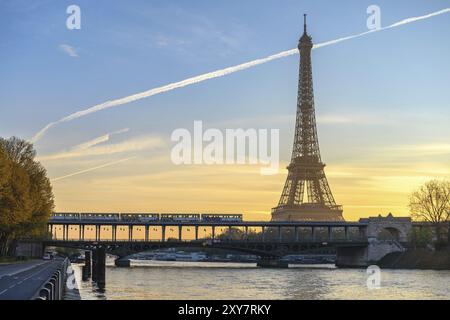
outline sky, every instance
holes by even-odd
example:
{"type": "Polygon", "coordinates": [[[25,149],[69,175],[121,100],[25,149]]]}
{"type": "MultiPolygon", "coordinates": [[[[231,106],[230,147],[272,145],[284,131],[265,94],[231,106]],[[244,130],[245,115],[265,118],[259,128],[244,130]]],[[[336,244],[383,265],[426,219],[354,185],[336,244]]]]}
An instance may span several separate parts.
{"type": "MultiPolygon", "coordinates": [[[[308,30],[315,44],[367,31],[367,7],[374,4],[380,6],[382,27],[407,18],[423,15],[450,7],[450,2],[441,0],[385,1],[346,0],[337,2],[325,1],[226,0],[216,1],[122,1],[0,0],[0,137],[17,136],[31,141],[37,132],[49,124],[76,112],[109,101],[295,48],[302,31],[302,13],[308,13],[308,30]],[[74,4],[81,8],[81,30],[70,30],[66,28],[67,7],[74,4]]],[[[247,219],[270,219],[270,211],[278,202],[286,177],[294,133],[299,56],[293,55],[235,73],[90,114],[52,127],[35,143],[39,161],[46,167],[53,186],[57,211],[134,212],[189,212],[244,213],[247,219]],[[260,175],[260,165],[174,165],[169,156],[174,143],[169,137],[176,128],[185,128],[192,131],[195,120],[202,120],[205,128],[232,129],[280,129],[280,172],[274,176],[260,175]]],[[[381,214],[407,215],[408,195],[426,181],[435,178],[450,178],[450,131],[449,120],[450,46],[450,12],[433,17],[314,50],[312,59],[319,142],[327,176],[336,202],[344,206],[344,217],[349,220],[381,214]]]]}

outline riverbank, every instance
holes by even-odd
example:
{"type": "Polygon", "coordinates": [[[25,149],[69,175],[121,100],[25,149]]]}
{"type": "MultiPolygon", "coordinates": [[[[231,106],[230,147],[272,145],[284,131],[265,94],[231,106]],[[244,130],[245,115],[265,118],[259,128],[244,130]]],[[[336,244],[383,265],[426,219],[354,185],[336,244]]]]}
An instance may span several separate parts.
{"type": "Polygon", "coordinates": [[[427,249],[416,249],[412,250],[408,250],[405,252],[397,252],[388,254],[377,263],[378,266],[382,268],[399,269],[435,270],[450,270],[450,250],[448,249],[436,251],[432,251],[427,249]]]}

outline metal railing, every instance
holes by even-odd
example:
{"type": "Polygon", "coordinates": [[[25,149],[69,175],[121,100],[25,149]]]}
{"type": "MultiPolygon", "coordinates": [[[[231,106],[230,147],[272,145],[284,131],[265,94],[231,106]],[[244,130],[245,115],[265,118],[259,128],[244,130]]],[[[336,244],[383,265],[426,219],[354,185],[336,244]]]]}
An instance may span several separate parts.
{"type": "Polygon", "coordinates": [[[65,258],[57,268],[51,277],[42,285],[31,299],[32,300],[63,300],[64,296],[65,288],[67,277],[66,278],[67,270],[69,263],[69,259],[65,258]]]}

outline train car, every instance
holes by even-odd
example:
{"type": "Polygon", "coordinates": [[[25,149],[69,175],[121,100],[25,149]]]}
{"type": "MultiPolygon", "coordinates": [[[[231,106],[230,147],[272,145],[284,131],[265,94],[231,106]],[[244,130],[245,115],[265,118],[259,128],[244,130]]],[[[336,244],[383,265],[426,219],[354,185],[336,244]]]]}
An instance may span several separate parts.
{"type": "Polygon", "coordinates": [[[201,217],[200,214],[161,214],[160,217],[161,221],[178,221],[191,222],[200,221],[201,217]]]}
{"type": "Polygon", "coordinates": [[[120,219],[120,215],[115,213],[81,213],[80,216],[81,220],[88,221],[119,221],[120,219]]]}
{"type": "Polygon", "coordinates": [[[137,222],[147,222],[158,221],[159,219],[159,214],[153,213],[138,214],[128,213],[121,213],[120,216],[122,221],[137,222]]]}
{"type": "Polygon", "coordinates": [[[80,214],[78,213],[56,213],[56,212],[52,214],[50,218],[53,221],[62,221],[75,220],[79,220],[80,218],[80,214]]]}
{"type": "Polygon", "coordinates": [[[243,215],[241,214],[202,214],[201,219],[202,217],[202,221],[209,222],[241,222],[242,220],[243,215]]]}

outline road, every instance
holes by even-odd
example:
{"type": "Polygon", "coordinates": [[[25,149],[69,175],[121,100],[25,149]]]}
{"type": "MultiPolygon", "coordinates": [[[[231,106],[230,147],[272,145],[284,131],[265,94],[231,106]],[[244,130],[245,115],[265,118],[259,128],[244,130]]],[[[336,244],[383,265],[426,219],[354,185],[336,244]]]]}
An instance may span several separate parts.
{"type": "Polygon", "coordinates": [[[29,300],[50,277],[61,264],[62,260],[59,259],[48,261],[44,261],[38,260],[25,263],[0,266],[0,300],[29,300]]]}

